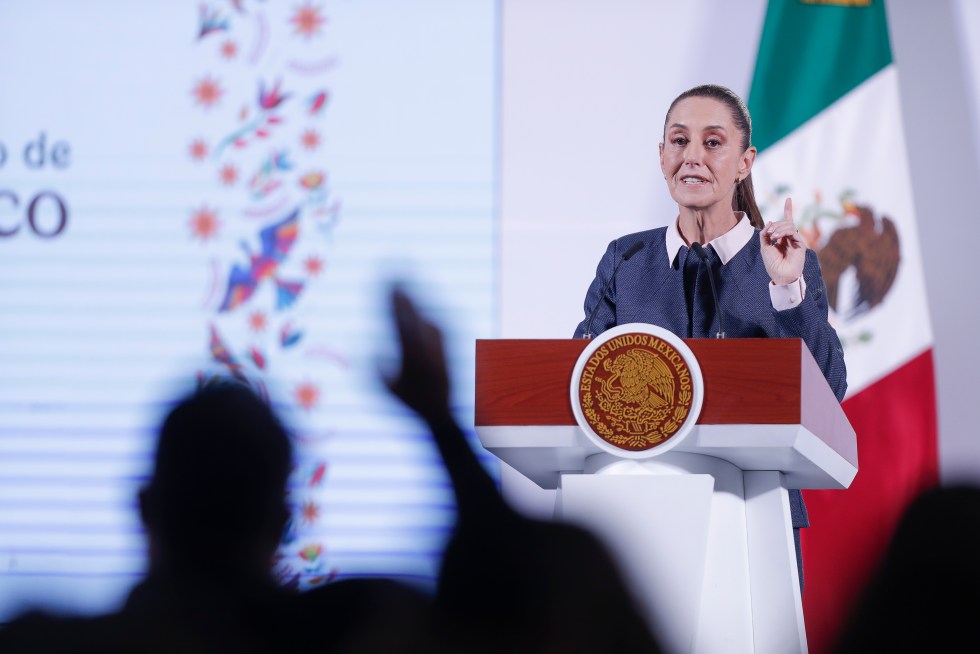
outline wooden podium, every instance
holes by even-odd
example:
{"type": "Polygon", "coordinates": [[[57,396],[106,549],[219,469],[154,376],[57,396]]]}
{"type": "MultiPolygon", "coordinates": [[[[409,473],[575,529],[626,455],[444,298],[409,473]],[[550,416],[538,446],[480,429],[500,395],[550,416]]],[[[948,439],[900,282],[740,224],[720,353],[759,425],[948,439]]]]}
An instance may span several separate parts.
{"type": "Polygon", "coordinates": [[[542,488],[559,489],[555,517],[587,526],[600,535],[615,554],[634,593],[668,652],[806,652],[807,648],[787,489],[847,489],[858,470],[855,433],[807,347],[799,339],[686,339],[704,378],[704,400],[696,426],[679,445],[661,455],[642,460],[618,458],[593,442],[576,423],[569,394],[573,369],[588,340],[479,340],[476,346],[476,430],[484,447],[542,488]]]}

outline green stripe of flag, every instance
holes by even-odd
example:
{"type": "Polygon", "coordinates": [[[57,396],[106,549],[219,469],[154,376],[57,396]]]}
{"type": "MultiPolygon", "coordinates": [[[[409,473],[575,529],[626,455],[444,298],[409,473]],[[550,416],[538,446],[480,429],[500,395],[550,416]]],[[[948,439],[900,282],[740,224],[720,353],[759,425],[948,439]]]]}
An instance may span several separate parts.
{"type": "Polygon", "coordinates": [[[753,123],[753,144],[761,151],[778,141],[890,63],[892,60],[883,0],[871,0],[868,6],[844,6],[847,2],[830,3],[801,0],[769,0],[749,98],[749,107],[753,123]]]}

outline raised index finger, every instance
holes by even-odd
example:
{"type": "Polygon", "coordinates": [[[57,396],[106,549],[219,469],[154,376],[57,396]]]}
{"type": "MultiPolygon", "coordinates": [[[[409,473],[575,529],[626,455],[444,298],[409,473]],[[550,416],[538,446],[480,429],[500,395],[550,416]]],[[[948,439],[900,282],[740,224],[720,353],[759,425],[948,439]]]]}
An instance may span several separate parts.
{"type": "Polygon", "coordinates": [[[790,223],[793,223],[793,209],[791,197],[787,197],[784,204],[784,220],[790,223]]]}

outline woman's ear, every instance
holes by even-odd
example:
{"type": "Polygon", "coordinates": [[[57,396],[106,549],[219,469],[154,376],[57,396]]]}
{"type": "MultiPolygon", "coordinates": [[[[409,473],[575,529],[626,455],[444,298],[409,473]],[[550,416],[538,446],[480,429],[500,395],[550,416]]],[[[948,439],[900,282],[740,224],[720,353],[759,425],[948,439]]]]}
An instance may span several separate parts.
{"type": "Polygon", "coordinates": [[[739,166],[737,177],[744,180],[750,173],[757,154],[757,150],[754,146],[750,146],[743,154],[739,166]]]}

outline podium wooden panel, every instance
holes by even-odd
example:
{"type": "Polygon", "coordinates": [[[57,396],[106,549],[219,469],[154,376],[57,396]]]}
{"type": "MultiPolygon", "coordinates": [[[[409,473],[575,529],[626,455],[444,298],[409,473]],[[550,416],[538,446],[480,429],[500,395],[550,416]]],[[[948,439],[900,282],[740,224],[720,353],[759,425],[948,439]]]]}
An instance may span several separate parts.
{"type": "Polygon", "coordinates": [[[645,461],[625,460],[603,450],[577,426],[571,406],[571,378],[575,364],[589,340],[479,340],[476,349],[476,429],[483,446],[541,487],[560,489],[556,515],[583,523],[603,535],[619,557],[669,652],[806,652],[806,643],[787,493],[788,488],[847,488],[858,471],[855,433],[807,347],[799,339],[686,339],[702,371],[705,398],[697,423],[681,443],[668,452],[645,461]]]}
{"type": "MultiPolygon", "coordinates": [[[[686,339],[701,368],[705,383],[704,404],[697,424],[765,424],[812,423],[821,414],[817,402],[828,402],[827,393],[819,393],[820,386],[830,391],[821,372],[803,342],[798,339],[686,339]],[[802,401],[805,394],[811,402],[811,411],[807,412],[802,401]]],[[[590,341],[583,339],[550,339],[478,340],[476,344],[476,393],[475,424],[479,426],[520,425],[576,425],[569,398],[569,387],[575,362],[590,341]]],[[[845,443],[837,443],[838,452],[856,464],[856,452],[845,443]]],[[[837,404],[831,391],[828,397],[837,404]]]]}

